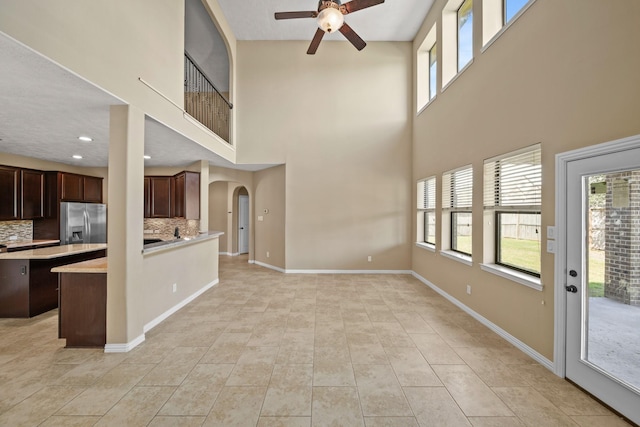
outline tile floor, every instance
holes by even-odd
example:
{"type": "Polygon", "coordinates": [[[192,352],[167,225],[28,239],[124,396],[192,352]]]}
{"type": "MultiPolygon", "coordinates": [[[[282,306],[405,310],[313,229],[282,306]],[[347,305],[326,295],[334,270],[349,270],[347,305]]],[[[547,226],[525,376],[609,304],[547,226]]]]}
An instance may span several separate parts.
{"type": "Polygon", "coordinates": [[[246,257],[221,258],[219,284],[148,333],[145,342],[128,354],[107,354],[95,349],[63,349],[64,342],[57,339],[57,315],[54,311],[32,319],[0,319],[0,426],[367,426],[624,426],[628,425],[572,385],[560,379],[409,275],[285,275],[247,263],[246,257]]]}

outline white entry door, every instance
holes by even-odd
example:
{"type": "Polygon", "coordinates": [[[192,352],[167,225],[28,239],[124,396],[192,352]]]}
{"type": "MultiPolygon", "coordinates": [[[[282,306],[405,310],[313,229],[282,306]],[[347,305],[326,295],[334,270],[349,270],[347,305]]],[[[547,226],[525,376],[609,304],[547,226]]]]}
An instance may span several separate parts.
{"type": "Polygon", "coordinates": [[[241,255],[249,252],[249,197],[245,195],[240,195],[238,202],[238,251],[241,255]]]}
{"type": "Polygon", "coordinates": [[[566,377],[636,423],[640,423],[640,137],[637,144],[629,144],[585,158],[569,161],[566,165],[566,201],[560,201],[566,204],[566,264],[564,283],[557,284],[566,288],[566,377]]]}

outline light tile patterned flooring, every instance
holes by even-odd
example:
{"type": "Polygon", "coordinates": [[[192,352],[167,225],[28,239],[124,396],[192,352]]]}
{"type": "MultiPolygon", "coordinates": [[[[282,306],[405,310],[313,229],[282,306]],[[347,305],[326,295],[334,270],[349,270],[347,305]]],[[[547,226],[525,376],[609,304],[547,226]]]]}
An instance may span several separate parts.
{"type": "Polygon", "coordinates": [[[106,354],[96,349],[63,349],[64,341],[57,339],[57,315],[54,311],[32,319],[0,319],[0,426],[298,426],[484,426],[624,426],[628,425],[572,385],[560,379],[409,275],[286,275],[248,264],[246,257],[222,258],[219,284],[148,333],[146,341],[128,354],[106,354]]]}

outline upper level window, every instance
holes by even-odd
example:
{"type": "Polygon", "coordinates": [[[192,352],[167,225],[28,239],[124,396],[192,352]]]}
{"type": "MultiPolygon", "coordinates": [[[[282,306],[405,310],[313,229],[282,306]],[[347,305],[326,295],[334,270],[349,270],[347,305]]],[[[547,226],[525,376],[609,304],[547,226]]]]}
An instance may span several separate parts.
{"type": "Polygon", "coordinates": [[[429,100],[433,99],[436,94],[436,89],[437,67],[437,46],[435,42],[429,51],[429,100]]]}
{"type": "Polygon", "coordinates": [[[442,208],[444,213],[443,216],[447,215],[448,230],[443,230],[449,237],[449,248],[454,251],[458,252],[465,255],[471,256],[472,252],[472,209],[473,187],[473,171],[472,166],[467,166],[462,168],[444,173],[442,186],[443,192],[442,208]]]}
{"type": "Polygon", "coordinates": [[[523,12],[534,0],[483,0],[482,19],[483,45],[489,43],[503,28],[509,24],[523,12]]]}
{"type": "Polygon", "coordinates": [[[417,189],[417,207],[418,211],[417,220],[417,242],[429,244],[435,246],[436,242],[436,219],[435,215],[436,187],[436,177],[431,177],[418,181],[417,189]]]}
{"type": "Polygon", "coordinates": [[[464,0],[457,11],[457,24],[458,55],[457,68],[458,72],[470,62],[473,56],[473,0],[464,0]]]}
{"type": "Polygon", "coordinates": [[[436,26],[434,25],[425,38],[417,52],[416,65],[417,63],[417,79],[416,83],[417,91],[417,109],[420,110],[425,106],[436,96],[437,86],[437,59],[436,26]]]}
{"type": "Polygon", "coordinates": [[[541,145],[531,147],[494,158],[486,160],[484,164],[484,203],[486,224],[493,224],[494,263],[539,277],[541,260],[541,145]]]}

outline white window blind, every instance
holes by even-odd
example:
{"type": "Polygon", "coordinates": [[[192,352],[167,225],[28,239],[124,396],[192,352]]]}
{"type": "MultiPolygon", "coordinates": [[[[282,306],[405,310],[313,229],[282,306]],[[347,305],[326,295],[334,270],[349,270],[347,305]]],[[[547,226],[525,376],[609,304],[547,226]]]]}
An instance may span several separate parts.
{"type": "Polygon", "coordinates": [[[425,179],[418,182],[418,187],[417,208],[425,210],[435,209],[435,202],[436,198],[435,189],[436,181],[434,176],[429,178],[425,179]]]}
{"type": "Polygon", "coordinates": [[[484,209],[519,210],[539,210],[541,205],[541,147],[538,145],[484,161],[484,209]]]}
{"type": "Polygon", "coordinates": [[[442,209],[449,210],[459,208],[469,208],[472,206],[473,190],[473,171],[472,166],[467,166],[462,168],[443,173],[443,189],[442,200],[443,204],[442,209]]]}

